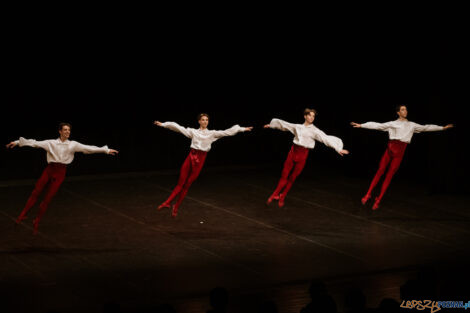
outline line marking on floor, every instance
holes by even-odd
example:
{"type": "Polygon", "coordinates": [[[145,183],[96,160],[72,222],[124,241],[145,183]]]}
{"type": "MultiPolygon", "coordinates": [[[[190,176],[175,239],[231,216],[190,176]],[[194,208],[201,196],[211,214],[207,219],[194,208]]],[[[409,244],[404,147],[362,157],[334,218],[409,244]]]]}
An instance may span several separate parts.
{"type": "MultiPolygon", "coordinates": [[[[77,258],[83,262],[92,265],[96,267],[100,270],[107,273],[112,273],[116,277],[122,280],[122,277],[113,272],[108,270],[103,266],[86,258],[79,254],[75,254],[74,253],[75,257],[64,255],[64,257],[71,259],[75,261],[77,258]]],[[[43,234],[42,232],[38,231],[37,236],[41,237],[57,246],[62,249],[67,250],[68,247],[64,244],[57,240],[43,234]]],[[[16,219],[12,216],[8,214],[3,211],[0,211],[0,215],[1,214],[10,219],[16,223],[16,219]]],[[[24,223],[20,223],[19,225],[33,232],[33,227],[29,226],[24,223]]],[[[138,286],[132,282],[127,280],[126,282],[135,289],[138,286]]]]}
{"type": "Polygon", "coordinates": [[[191,248],[199,250],[207,254],[217,258],[232,265],[243,269],[246,271],[253,273],[257,275],[262,275],[258,271],[233,261],[227,259],[218,254],[188,241],[180,238],[165,231],[155,226],[135,218],[119,211],[96,201],[78,193],[65,188],[64,191],[76,197],[83,199],[92,204],[107,210],[108,211],[123,218],[133,222],[147,227],[155,231],[162,233],[179,241],[182,242],[191,248]]]}
{"type": "MultiPolygon", "coordinates": [[[[355,259],[365,263],[370,263],[365,259],[361,257],[357,256],[336,248],[330,246],[315,240],[294,233],[263,222],[243,215],[220,207],[215,205],[195,198],[190,196],[186,196],[186,198],[199,203],[216,209],[230,214],[249,221],[277,231],[299,239],[305,241],[312,243],[335,252],[355,259]]],[[[150,183],[160,189],[168,192],[172,191],[159,185],[154,183],[150,183]]]]}
{"type": "MultiPolygon", "coordinates": [[[[408,235],[417,237],[438,243],[445,246],[450,247],[454,249],[459,251],[463,251],[464,249],[457,247],[446,242],[409,231],[394,227],[390,225],[372,220],[353,214],[336,209],[311,201],[306,200],[293,196],[289,196],[289,198],[302,202],[324,209],[343,215],[351,217],[388,228],[392,229],[398,232],[401,232],[408,235]]],[[[251,184],[247,185],[263,190],[270,191],[269,189],[259,186],[251,184]]]]}

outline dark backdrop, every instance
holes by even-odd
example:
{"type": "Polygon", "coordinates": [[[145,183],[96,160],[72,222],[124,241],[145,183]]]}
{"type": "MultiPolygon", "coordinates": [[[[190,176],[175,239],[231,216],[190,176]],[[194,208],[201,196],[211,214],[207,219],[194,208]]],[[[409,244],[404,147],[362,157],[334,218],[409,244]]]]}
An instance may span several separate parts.
{"type": "MultiPolygon", "coordinates": [[[[388,141],[386,133],[349,127],[349,121],[363,122],[370,121],[385,122],[396,118],[394,106],[404,102],[408,107],[410,120],[423,124],[430,123],[441,125],[453,122],[458,127],[448,132],[416,134],[408,149],[398,177],[421,182],[433,192],[464,192],[468,187],[464,129],[466,123],[462,104],[469,103],[466,91],[468,81],[464,77],[467,56],[458,34],[446,30],[406,29],[376,29],[372,26],[362,28],[344,27],[285,29],[259,27],[255,29],[219,28],[215,25],[203,29],[197,27],[176,31],[141,32],[105,28],[84,32],[80,29],[42,33],[34,28],[11,33],[8,39],[4,90],[2,98],[1,142],[5,144],[20,137],[43,139],[57,138],[57,123],[64,121],[72,123],[72,139],[86,144],[107,145],[120,151],[119,157],[100,155],[78,155],[70,167],[68,175],[94,174],[179,168],[189,149],[190,140],[179,134],[151,125],[154,120],[175,121],[184,126],[197,127],[196,115],[202,111],[210,114],[210,129],[224,129],[236,124],[255,127],[254,131],[223,139],[213,144],[206,166],[247,165],[275,165],[279,169],[291,145],[292,135],[274,130],[263,130],[262,126],[275,116],[297,124],[303,121],[302,112],[305,107],[313,107],[319,111],[315,124],[327,133],[341,137],[352,155],[342,158],[333,151],[319,144],[310,155],[308,171],[330,172],[334,175],[371,178],[388,141]]],[[[16,148],[11,151],[1,148],[0,180],[38,177],[46,162],[44,152],[28,148],[16,148]]]]}

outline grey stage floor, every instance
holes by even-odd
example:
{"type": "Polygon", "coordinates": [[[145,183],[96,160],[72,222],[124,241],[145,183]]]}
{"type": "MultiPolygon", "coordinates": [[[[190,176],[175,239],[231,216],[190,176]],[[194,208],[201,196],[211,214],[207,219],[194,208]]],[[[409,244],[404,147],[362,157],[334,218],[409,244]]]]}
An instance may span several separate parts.
{"type": "Polygon", "coordinates": [[[302,175],[291,190],[284,208],[279,208],[276,203],[266,206],[265,201],[277,183],[278,170],[249,168],[209,169],[204,170],[189,192],[176,219],[171,218],[169,209],[157,211],[156,206],[167,198],[177,179],[177,172],[143,173],[67,178],[43,219],[37,236],[32,235],[32,222],[37,206],[23,224],[17,226],[14,222],[32,189],[35,181],[18,181],[0,182],[0,230],[0,275],[2,304],[9,312],[44,312],[49,309],[65,312],[101,312],[103,303],[114,300],[129,312],[141,306],[170,301],[180,312],[204,312],[208,309],[207,296],[212,287],[224,285],[231,293],[231,312],[250,312],[261,299],[275,299],[281,312],[298,312],[308,301],[307,289],[310,278],[324,279],[341,308],[340,294],[350,285],[358,285],[368,293],[368,305],[375,306],[382,297],[399,298],[399,286],[415,274],[419,267],[428,266],[436,270],[444,286],[450,279],[444,274],[465,267],[468,259],[470,208],[468,198],[461,195],[428,195],[421,186],[398,181],[392,186],[377,213],[361,206],[359,201],[369,181],[350,178],[330,178],[326,175],[302,175]]]}

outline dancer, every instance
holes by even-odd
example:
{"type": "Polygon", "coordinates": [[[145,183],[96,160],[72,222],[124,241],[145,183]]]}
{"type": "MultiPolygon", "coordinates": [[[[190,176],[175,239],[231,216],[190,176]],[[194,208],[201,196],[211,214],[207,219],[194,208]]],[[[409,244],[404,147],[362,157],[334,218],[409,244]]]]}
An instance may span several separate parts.
{"type": "Polygon", "coordinates": [[[110,149],[106,146],[100,147],[85,145],[75,141],[70,141],[71,127],[70,123],[59,123],[59,130],[60,137],[57,139],[38,141],[21,137],[16,141],[11,142],[5,146],[9,148],[28,146],[35,148],[41,148],[47,151],[47,160],[48,164],[36,184],[34,189],[26,203],[24,208],[15,222],[19,223],[27,218],[27,213],[35,203],[38,197],[47,185],[45,195],[39,206],[39,211],[37,217],[33,220],[34,234],[38,233],[38,226],[41,219],[46,211],[49,204],[61,185],[65,178],[66,170],[66,166],[72,162],[74,158],[74,153],[81,152],[86,154],[97,153],[104,153],[114,155],[118,153],[116,150],[110,149]]]}
{"type": "Polygon", "coordinates": [[[378,170],[375,175],[366,194],[361,200],[364,206],[370,198],[374,188],[386,170],[388,165],[390,165],[384,179],[379,196],[375,198],[374,204],[372,208],[374,210],[378,209],[381,201],[394,175],[399,167],[405,152],[406,147],[409,144],[414,133],[445,130],[453,127],[453,123],[445,126],[430,125],[421,125],[407,120],[408,111],[406,105],[397,105],[396,112],[398,116],[397,120],[384,123],[369,122],[361,124],[353,122],[350,124],[355,128],[362,128],[379,130],[388,132],[389,136],[389,142],[380,162],[378,170]]]}
{"type": "Polygon", "coordinates": [[[289,152],[283,168],[279,182],[274,192],[267,200],[268,205],[274,200],[278,200],[279,207],[283,207],[285,203],[285,199],[295,180],[302,171],[307,160],[309,149],[313,149],[315,145],[315,141],[319,141],[327,146],[336,150],[342,156],[350,153],[343,149],[343,143],[341,139],[337,137],[327,135],[322,131],[312,124],[317,114],[316,110],[308,108],[304,110],[304,118],[305,120],[303,124],[292,124],[279,119],[274,119],[263,128],[273,128],[285,131],[290,131],[294,136],[293,144],[289,152]]]}
{"type": "Polygon", "coordinates": [[[169,129],[178,132],[191,139],[191,149],[181,168],[179,180],[173,191],[167,200],[160,205],[157,209],[167,208],[171,208],[171,202],[177,197],[175,204],[172,207],[172,216],[176,218],[178,209],[192,183],[196,180],[204,164],[208,151],[210,151],[212,143],[221,138],[227,136],[232,136],[240,132],[251,131],[253,127],[242,127],[235,125],[229,129],[216,131],[207,129],[209,121],[209,115],[201,112],[198,116],[199,129],[187,128],[181,126],[174,122],[166,122],[162,123],[158,121],[153,122],[155,125],[169,129]]]}

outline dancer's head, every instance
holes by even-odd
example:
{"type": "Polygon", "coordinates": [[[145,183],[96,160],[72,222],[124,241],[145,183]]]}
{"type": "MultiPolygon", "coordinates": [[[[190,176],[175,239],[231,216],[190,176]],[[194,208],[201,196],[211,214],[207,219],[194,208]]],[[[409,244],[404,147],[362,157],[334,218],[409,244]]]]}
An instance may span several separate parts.
{"type": "Polygon", "coordinates": [[[198,116],[198,122],[200,126],[202,129],[206,129],[208,125],[209,121],[209,115],[205,113],[200,113],[198,116]]]}
{"type": "Polygon", "coordinates": [[[308,124],[312,124],[317,114],[316,110],[307,108],[304,110],[304,114],[305,122],[308,124]]]}
{"type": "Polygon", "coordinates": [[[406,105],[402,104],[396,106],[396,112],[399,118],[407,119],[406,118],[408,113],[406,105]]]}
{"type": "Polygon", "coordinates": [[[67,123],[60,123],[59,125],[59,129],[60,139],[64,141],[68,139],[70,137],[71,131],[71,124],[67,123]]]}

